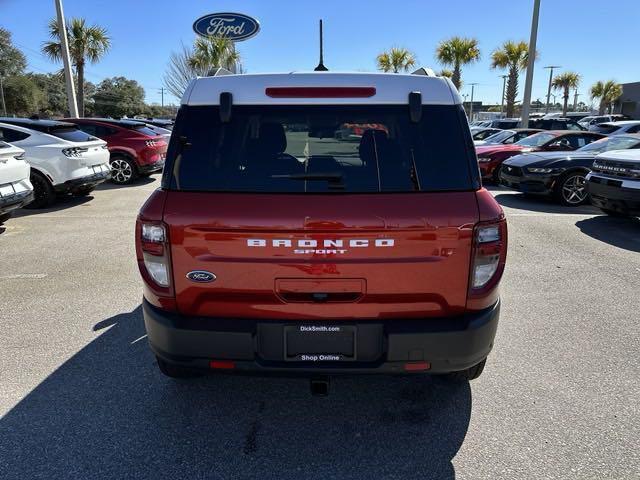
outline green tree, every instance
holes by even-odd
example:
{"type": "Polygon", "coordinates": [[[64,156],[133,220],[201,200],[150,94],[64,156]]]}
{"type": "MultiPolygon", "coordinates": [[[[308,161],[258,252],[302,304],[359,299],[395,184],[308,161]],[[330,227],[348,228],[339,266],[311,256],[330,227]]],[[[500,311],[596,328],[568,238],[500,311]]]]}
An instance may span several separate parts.
{"type": "Polygon", "coordinates": [[[611,103],[618,99],[622,94],[622,86],[613,80],[608,80],[607,82],[599,81],[592,85],[590,89],[590,96],[592,100],[596,99],[600,99],[599,106],[599,115],[603,115],[605,113],[605,109],[611,109],[611,103]]]}
{"type": "Polygon", "coordinates": [[[506,69],[508,73],[506,89],[506,93],[507,117],[514,117],[516,98],[518,92],[518,81],[520,72],[526,69],[528,61],[528,44],[523,41],[518,42],[510,41],[506,41],[502,46],[493,51],[491,58],[491,68],[496,69],[506,69]]]}
{"type": "Polygon", "coordinates": [[[110,117],[118,117],[139,115],[144,113],[146,108],[144,101],[145,93],[143,87],[138,84],[135,80],[131,80],[121,76],[104,79],[97,87],[93,96],[94,104],[94,111],[96,115],[110,117]]]}
{"type": "Polygon", "coordinates": [[[23,74],[27,64],[26,59],[23,53],[12,44],[12,36],[10,32],[0,26],[0,76],[9,76],[23,74]]]}
{"type": "Polygon", "coordinates": [[[570,93],[570,89],[574,89],[577,88],[580,82],[580,75],[574,72],[565,72],[560,74],[553,78],[552,84],[553,90],[561,90],[563,93],[563,108],[562,112],[563,116],[566,116],[568,107],[568,102],[570,93]]]}
{"type": "Polygon", "coordinates": [[[7,113],[10,115],[25,116],[30,116],[34,114],[38,111],[39,105],[43,104],[45,100],[44,94],[35,81],[28,75],[14,75],[4,79],[4,93],[7,113]]]}
{"type": "Polygon", "coordinates": [[[224,68],[233,72],[242,70],[240,54],[236,51],[232,42],[226,38],[216,37],[200,37],[194,42],[193,49],[183,45],[179,51],[171,53],[167,70],[164,76],[164,83],[168,91],[177,98],[181,98],[190,81],[197,76],[208,76],[215,68],[224,68]]]}
{"type": "Polygon", "coordinates": [[[451,79],[453,76],[453,72],[450,70],[446,69],[442,69],[441,71],[435,73],[439,76],[444,77],[451,79]]]}
{"type": "Polygon", "coordinates": [[[376,60],[377,62],[378,69],[384,72],[389,72],[398,73],[402,71],[405,72],[416,65],[416,60],[415,55],[405,48],[399,48],[393,47],[389,51],[385,51],[378,55],[376,60]]]}
{"type": "Polygon", "coordinates": [[[200,71],[208,71],[218,68],[224,68],[230,71],[235,71],[236,65],[240,59],[240,54],[236,51],[232,41],[223,37],[215,37],[199,37],[195,40],[193,50],[188,61],[191,68],[200,71]]]}
{"type": "Polygon", "coordinates": [[[458,90],[461,88],[462,84],[461,76],[462,72],[461,66],[480,60],[480,51],[478,47],[478,41],[473,38],[465,38],[456,36],[449,39],[441,41],[436,50],[436,57],[438,61],[444,65],[453,67],[452,81],[458,90]]]}
{"type": "MultiPolygon", "coordinates": [[[[84,116],[84,78],[85,66],[87,62],[95,64],[103,57],[110,47],[110,39],[105,28],[96,25],[88,26],[83,18],[72,18],[67,24],[67,33],[70,56],[75,69],[78,80],[77,84],[78,108],[80,116],[84,116]]],[[[49,34],[53,40],[45,42],[42,47],[43,53],[56,62],[62,59],[62,52],[60,40],[60,31],[56,19],[52,19],[49,24],[49,34]]]]}

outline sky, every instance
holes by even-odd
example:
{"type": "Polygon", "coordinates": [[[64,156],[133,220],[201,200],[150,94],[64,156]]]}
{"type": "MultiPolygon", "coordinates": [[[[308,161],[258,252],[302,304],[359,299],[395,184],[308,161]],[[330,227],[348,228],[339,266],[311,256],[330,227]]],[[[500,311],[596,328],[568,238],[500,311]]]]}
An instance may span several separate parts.
{"type": "MultiPolygon", "coordinates": [[[[252,16],[260,22],[261,29],[257,36],[237,44],[245,71],[251,73],[313,70],[318,61],[318,19],[324,19],[325,49],[325,64],[330,70],[349,71],[374,71],[376,55],[393,46],[408,48],[417,56],[419,66],[442,69],[433,56],[438,42],[454,35],[474,37],[478,40],[482,56],[479,62],[463,68],[461,94],[470,94],[470,83],[477,83],[473,98],[488,103],[498,103],[502,92],[502,71],[490,69],[490,53],[506,40],[529,40],[533,0],[460,0],[453,2],[438,0],[368,0],[364,1],[330,0],[313,1],[305,0],[63,0],[66,17],[82,17],[107,29],[113,46],[101,62],[87,67],[87,80],[97,83],[106,77],[121,75],[138,81],[145,89],[148,102],[160,102],[164,74],[170,53],[194,41],[193,22],[204,14],[218,12],[237,12],[252,16]]],[[[576,71],[582,76],[578,99],[589,103],[588,88],[597,80],[613,79],[622,83],[640,81],[640,52],[638,38],[640,22],[640,0],[542,0],[538,38],[539,57],[535,67],[532,99],[545,100],[548,80],[547,65],[562,65],[561,71],[576,71]]],[[[28,58],[28,69],[37,72],[57,71],[61,67],[40,54],[41,45],[47,38],[47,23],[55,14],[54,0],[0,0],[0,25],[12,32],[14,42],[28,58]]],[[[165,93],[165,103],[178,103],[176,99],[165,93]]],[[[522,76],[519,95],[520,99],[525,82],[522,76]]]]}

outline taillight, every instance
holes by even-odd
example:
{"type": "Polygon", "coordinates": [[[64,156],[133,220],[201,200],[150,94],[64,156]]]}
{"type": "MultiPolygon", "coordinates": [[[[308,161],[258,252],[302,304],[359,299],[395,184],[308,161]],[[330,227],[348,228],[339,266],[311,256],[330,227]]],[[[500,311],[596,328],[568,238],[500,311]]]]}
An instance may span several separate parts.
{"type": "Polygon", "coordinates": [[[145,143],[146,146],[152,148],[157,146],[157,142],[154,140],[146,140],[145,143]]]}
{"type": "Polygon", "coordinates": [[[474,231],[474,250],[473,261],[470,278],[470,293],[473,295],[481,295],[486,293],[495,287],[500,280],[505,266],[507,246],[507,231],[505,219],[494,223],[484,223],[477,225],[474,231]]]}
{"type": "Polygon", "coordinates": [[[72,158],[77,158],[82,156],[82,154],[88,151],[88,148],[82,147],[74,147],[70,148],[62,149],[62,153],[66,156],[72,158]]]}
{"type": "Polygon", "coordinates": [[[168,255],[167,234],[166,226],[161,223],[148,223],[141,221],[139,230],[140,238],[140,245],[142,252],[144,266],[149,276],[158,286],[166,288],[170,286],[169,259],[168,255]]]}

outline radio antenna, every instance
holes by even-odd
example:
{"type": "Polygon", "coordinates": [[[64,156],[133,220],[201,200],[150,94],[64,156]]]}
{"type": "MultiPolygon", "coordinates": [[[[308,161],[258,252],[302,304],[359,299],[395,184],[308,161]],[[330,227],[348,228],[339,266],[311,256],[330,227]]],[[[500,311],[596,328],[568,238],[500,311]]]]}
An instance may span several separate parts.
{"type": "Polygon", "coordinates": [[[319,63],[314,70],[315,71],[328,71],[328,69],[323,63],[323,21],[321,18],[319,21],[320,44],[320,59],[319,63]]]}

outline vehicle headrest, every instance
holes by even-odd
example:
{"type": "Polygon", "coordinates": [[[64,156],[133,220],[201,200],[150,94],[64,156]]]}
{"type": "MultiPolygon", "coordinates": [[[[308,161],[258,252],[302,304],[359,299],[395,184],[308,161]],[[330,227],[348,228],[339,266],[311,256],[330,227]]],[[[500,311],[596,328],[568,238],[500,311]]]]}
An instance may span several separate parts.
{"type": "Polygon", "coordinates": [[[359,150],[360,158],[366,163],[375,159],[375,151],[376,145],[378,149],[384,148],[388,142],[388,138],[387,134],[384,130],[374,129],[368,129],[363,134],[360,143],[359,150]]]}
{"type": "Polygon", "coordinates": [[[284,128],[281,124],[277,123],[261,123],[258,137],[256,141],[257,145],[254,147],[260,149],[262,154],[277,154],[286,151],[287,143],[284,128]]]}

